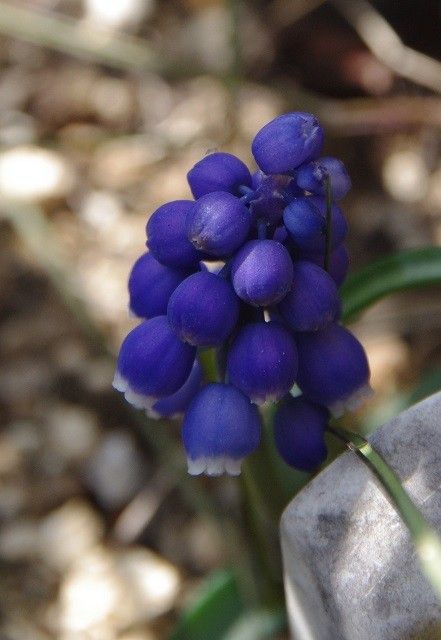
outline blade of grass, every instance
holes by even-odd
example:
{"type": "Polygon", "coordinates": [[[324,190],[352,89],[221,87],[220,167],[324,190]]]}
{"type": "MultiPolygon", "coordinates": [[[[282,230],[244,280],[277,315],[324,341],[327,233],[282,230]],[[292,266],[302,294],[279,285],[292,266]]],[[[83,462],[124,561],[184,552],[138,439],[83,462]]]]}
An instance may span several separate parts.
{"type": "Polygon", "coordinates": [[[195,602],[184,611],[181,620],[177,623],[168,640],[222,640],[228,630],[244,611],[244,606],[234,571],[227,569],[214,573],[202,584],[195,602]]]}

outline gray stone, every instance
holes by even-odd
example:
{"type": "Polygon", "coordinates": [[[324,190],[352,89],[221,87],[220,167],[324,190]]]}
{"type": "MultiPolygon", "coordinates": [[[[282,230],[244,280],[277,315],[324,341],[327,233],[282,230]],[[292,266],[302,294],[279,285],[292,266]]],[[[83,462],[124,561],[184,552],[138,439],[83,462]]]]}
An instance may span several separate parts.
{"type": "MultiPolygon", "coordinates": [[[[435,640],[441,637],[441,608],[434,591],[422,573],[407,530],[373,475],[354,453],[347,452],[316,477],[287,507],[282,517],[281,534],[285,574],[285,585],[292,635],[296,640],[435,640]]],[[[441,531],[441,392],[404,412],[377,430],[370,440],[398,474],[410,496],[434,528],[441,531]]]]}

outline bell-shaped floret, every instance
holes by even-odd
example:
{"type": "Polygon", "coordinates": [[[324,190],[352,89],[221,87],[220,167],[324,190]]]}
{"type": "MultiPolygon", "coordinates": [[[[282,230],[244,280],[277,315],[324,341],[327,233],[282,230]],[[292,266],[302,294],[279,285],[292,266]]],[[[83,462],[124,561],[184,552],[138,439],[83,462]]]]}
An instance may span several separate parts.
{"type": "Polygon", "coordinates": [[[293,398],[289,395],[279,407],[274,417],[274,432],[275,442],[278,452],[287,464],[305,472],[312,472],[326,459],[327,451],[324,435],[328,423],[329,413],[325,408],[311,402],[302,397],[293,398]]]}
{"type": "Polygon", "coordinates": [[[126,399],[137,408],[148,408],[159,398],[171,395],[181,388],[189,376],[195,359],[196,349],[191,346],[180,341],[169,325],[166,316],[157,316],[138,325],[125,338],[120,349],[113,386],[119,391],[125,394],[126,399]]]}
{"type": "Polygon", "coordinates": [[[276,401],[283,397],[292,387],[296,379],[297,371],[297,352],[295,340],[288,330],[280,323],[276,321],[267,322],[259,322],[247,324],[240,331],[234,340],[229,350],[227,358],[227,372],[229,381],[248,395],[252,402],[260,405],[267,401],[276,401]]]}
{"type": "Polygon", "coordinates": [[[218,191],[203,196],[195,202],[187,218],[187,235],[192,244],[198,249],[214,256],[221,257],[229,256],[243,244],[247,237],[251,226],[251,214],[241,200],[230,193],[218,191]]]}
{"type": "MultiPolygon", "coordinates": [[[[348,271],[350,261],[348,252],[346,247],[342,244],[333,250],[330,255],[328,272],[339,288],[344,281],[348,271]]],[[[299,256],[301,260],[306,260],[312,262],[322,268],[324,268],[324,254],[302,252],[299,256]]]]}
{"type": "MultiPolygon", "coordinates": [[[[283,218],[285,225],[294,244],[298,249],[309,252],[324,253],[326,244],[326,203],[322,197],[303,196],[294,198],[284,210],[283,218]]],[[[333,203],[332,209],[331,228],[331,247],[334,248],[343,242],[348,232],[347,222],[339,207],[333,203]]]]}
{"type": "Polygon", "coordinates": [[[191,475],[205,474],[216,476],[225,473],[239,476],[243,459],[258,447],[261,433],[261,423],[258,410],[242,392],[231,384],[212,383],[203,387],[192,401],[183,421],[183,439],[188,461],[188,470],[191,475]]]}
{"type": "Polygon", "coordinates": [[[329,176],[331,184],[332,197],[336,200],[343,198],[348,193],[351,188],[351,180],[343,163],[335,157],[324,157],[313,161],[300,167],[297,173],[297,185],[301,188],[309,192],[322,196],[326,196],[326,181],[329,176]]]}
{"type": "Polygon", "coordinates": [[[129,304],[129,308],[132,314],[141,318],[151,318],[160,315],[166,315],[167,309],[168,301],[172,293],[181,282],[189,275],[188,271],[177,270],[166,266],[158,262],[151,253],[147,252],[140,256],[134,264],[130,274],[128,285],[129,295],[130,299],[129,304]]]}
{"type": "Polygon", "coordinates": [[[292,330],[297,331],[316,331],[323,328],[337,317],[340,310],[340,301],[336,284],[330,275],[325,271],[311,262],[301,260],[293,263],[293,283],[291,289],[279,305],[279,311],[292,330]]]}
{"type": "Polygon", "coordinates": [[[246,165],[238,158],[230,153],[220,152],[215,152],[207,155],[194,165],[187,175],[187,179],[193,195],[196,200],[204,195],[217,191],[223,191],[231,193],[235,195],[240,195],[240,187],[245,186],[249,187],[251,184],[251,175],[246,165]]]}
{"type": "Polygon", "coordinates": [[[161,418],[175,418],[184,414],[194,397],[201,387],[203,377],[201,367],[196,359],[192,368],[190,375],[182,387],[172,395],[162,398],[154,403],[151,408],[147,408],[147,412],[148,416],[156,419],[161,418]]]}
{"type": "Polygon", "coordinates": [[[238,296],[247,303],[256,306],[268,306],[276,303],[284,297],[292,284],[293,270],[292,261],[288,251],[281,243],[273,240],[253,240],[246,243],[238,252],[233,259],[231,272],[233,285],[238,296]]]}
{"type": "Polygon", "coordinates": [[[186,200],[178,200],[164,204],[153,213],[147,223],[147,245],[154,257],[161,263],[167,266],[178,269],[193,269],[197,267],[199,261],[204,258],[191,243],[188,239],[186,229],[187,215],[193,210],[194,202],[186,200]]]}
{"type": "Polygon", "coordinates": [[[307,398],[314,402],[328,407],[333,414],[337,416],[341,415],[347,410],[355,410],[372,392],[369,383],[370,372],[367,357],[362,345],[352,333],[338,324],[331,324],[319,332],[298,334],[296,339],[299,356],[299,367],[297,379],[297,383],[307,398]]]}
{"type": "Polygon", "coordinates": [[[295,112],[282,115],[269,122],[256,135],[252,144],[252,152],[259,167],[267,174],[276,173],[286,173],[315,158],[320,154],[324,139],[324,132],[318,121],[312,114],[301,112],[295,112]]]}
{"type": "Polygon", "coordinates": [[[181,283],[170,297],[167,314],[170,325],[182,341],[190,344],[205,347],[218,345],[227,339],[233,330],[238,320],[240,303],[230,283],[217,274],[206,271],[201,271],[190,276],[181,283]]]}
{"type": "MultiPolygon", "coordinates": [[[[331,244],[333,248],[341,244],[346,239],[349,229],[347,220],[340,207],[333,201],[331,210],[332,234],[335,237],[331,244]]],[[[312,203],[319,211],[326,220],[327,213],[327,202],[325,197],[314,195],[308,197],[312,203]]],[[[325,241],[323,244],[323,251],[325,246],[325,241]]],[[[319,251],[322,251],[321,247],[319,251]]]]}

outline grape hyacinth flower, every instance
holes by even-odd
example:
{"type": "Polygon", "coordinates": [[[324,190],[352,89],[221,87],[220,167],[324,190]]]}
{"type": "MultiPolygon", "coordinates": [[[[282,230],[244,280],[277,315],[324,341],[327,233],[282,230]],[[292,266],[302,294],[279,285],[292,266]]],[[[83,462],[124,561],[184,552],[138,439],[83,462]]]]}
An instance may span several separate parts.
{"type": "Polygon", "coordinates": [[[218,275],[207,271],[201,271],[190,276],[181,283],[174,292],[169,300],[167,315],[169,323],[180,339],[193,345],[202,347],[215,346],[219,345],[227,339],[236,325],[239,315],[239,301],[230,283],[218,275]]]}
{"type": "Polygon", "coordinates": [[[217,152],[206,155],[189,170],[187,178],[194,200],[178,200],[161,205],[151,216],[147,225],[147,245],[150,250],[135,261],[129,280],[130,310],[140,318],[147,318],[130,332],[120,348],[114,385],[133,404],[155,417],[183,416],[183,438],[190,474],[239,474],[242,460],[259,445],[261,422],[257,405],[275,403],[274,434],[276,447],[284,461],[302,471],[314,471],[326,458],[324,435],[331,414],[353,409],[369,392],[369,366],[361,343],[346,329],[338,324],[341,305],[338,289],[346,277],[349,261],[344,242],[348,232],[347,220],[335,201],[345,196],[351,185],[346,169],[339,159],[321,156],[324,139],[323,128],[312,114],[296,112],[279,116],[264,126],[256,135],[251,146],[258,168],[252,173],[240,159],[230,153],[217,152]],[[216,349],[209,362],[217,362],[217,372],[206,366],[206,349],[216,349]],[[294,398],[289,394],[293,388],[303,395],[294,398]]]}
{"type": "Polygon", "coordinates": [[[303,260],[298,260],[293,267],[293,283],[290,291],[281,302],[278,307],[282,316],[293,331],[316,331],[323,328],[335,319],[340,309],[340,301],[336,284],[332,278],[325,270],[310,262],[303,260]]]}
{"type": "Polygon", "coordinates": [[[212,192],[221,191],[230,193],[237,196],[242,195],[241,191],[241,187],[251,187],[251,175],[246,165],[238,158],[232,154],[220,152],[215,152],[207,155],[193,166],[186,176],[193,195],[195,199],[212,192]]]}
{"type": "Polygon", "coordinates": [[[360,405],[362,401],[372,393],[369,383],[370,372],[366,354],[361,344],[351,332],[337,324],[332,324],[320,331],[296,335],[299,358],[299,366],[297,383],[307,398],[321,405],[328,407],[333,415],[338,416],[342,415],[345,410],[354,410],[360,405]]]}
{"type": "Polygon", "coordinates": [[[201,255],[188,240],[186,228],[188,214],[193,210],[194,202],[185,200],[178,200],[163,205],[156,210],[149,219],[146,230],[148,238],[147,245],[152,254],[158,261],[166,266],[178,269],[195,269],[201,259],[201,255]]]}
{"type": "Polygon", "coordinates": [[[183,424],[183,439],[188,461],[188,470],[191,475],[198,475],[205,472],[209,475],[220,475],[226,471],[231,475],[238,475],[244,458],[257,448],[260,440],[261,424],[258,410],[242,392],[231,384],[212,383],[204,387],[193,400],[185,416],[183,424]]]}
{"type": "MultiPolygon", "coordinates": [[[[330,252],[328,270],[329,274],[334,280],[338,288],[344,282],[349,268],[349,255],[346,247],[342,244],[330,252]]],[[[308,261],[315,264],[323,269],[325,266],[324,254],[303,252],[299,255],[299,259],[308,261]]]]}
{"type": "Polygon", "coordinates": [[[336,200],[340,200],[348,193],[351,188],[351,181],[346,169],[341,161],[332,157],[324,157],[302,166],[298,171],[296,177],[297,186],[307,191],[322,196],[326,196],[326,180],[330,177],[332,188],[332,195],[336,200]]]}
{"type": "MultiPolygon", "coordinates": [[[[312,196],[303,196],[292,199],[284,211],[283,218],[285,226],[295,246],[302,251],[324,253],[326,244],[326,202],[324,198],[312,196]]],[[[331,227],[331,248],[335,248],[345,240],[348,232],[348,226],[346,220],[339,207],[334,204],[332,208],[331,227]]]]}
{"type": "Polygon", "coordinates": [[[196,248],[214,256],[220,257],[229,256],[242,245],[249,233],[251,224],[251,216],[247,207],[236,197],[229,193],[219,191],[204,195],[195,202],[187,217],[187,237],[196,248]]]}
{"type": "Polygon", "coordinates": [[[189,375],[195,359],[196,349],[191,346],[180,341],[171,328],[165,316],[157,316],[138,325],[126,336],[119,353],[113,386],[119,391],[124,393],[127,400],[139,408],[147,408],[156,399],[173,394],[184,384],[189,375]]]}
{"type": "Polygon", "coordinates": [[[315,469],[326,459],[327,451],[324,436],[329,419],[329,414],[326,409],[301,397],[294,398],[289,395],[281,404],[276,413],[274,421],[274,433],[277,450],[286,463],[302,471],[311,472],[315,469]]]}
{"type": "Polygon", "coordinates": [[[232,262],[231,274],[234,288],[238,296],[247,303],[256,306],[267,306],[275,304],[284,298],[292,284],[293,276],[293,263],[288,251],[282,244],[273,240],[253,240],[246,243],[236,254],[232,262]]]}
{"type": "Polygon", "coordinates": [[[188,271],[177,270],[160,263],[148,252],[140,256],[133,265],[128,284],[129,296],[129,310],[135,316],[148,319],[160,315],[165,315],[167,312],[167,307],[170,296],[179,284],[189,275],[188,271]]]}
{"type": "Polygon", "coordinates": [[[183,415],[198,391],[201,387],[203,379],[202,370],[197,359],[194,363],[190,374],[183,386],[171,395],[157,400],[151,407],[147,407],[146,412],[148,416],[155,419],[164,418],[175,418],[183,415]]]}
{"type": "Polygon", "coordinates": [[[311,114],[299,112],[281,115],[264,126],[256,135],[252,144],[252,151],[255,159],[261,170],[268,174],[280,174],[287,173],[299,167],[302,163],[307,162],[315,158],[320,154],[324,140],[324,132],[317,119],[311,114]]]}
{"type": "Polygon", "coordinates": [[[282,398],[292,387],[296,379],[297,371],[297,352],[295,340],[289,331],[277,321],[251,323],[244,326],[235,338],[228,353],[227,362],[227,372],[229,381],[247,395],[256,404],[260,405],[268,401],[276,401],[282,398]]]}

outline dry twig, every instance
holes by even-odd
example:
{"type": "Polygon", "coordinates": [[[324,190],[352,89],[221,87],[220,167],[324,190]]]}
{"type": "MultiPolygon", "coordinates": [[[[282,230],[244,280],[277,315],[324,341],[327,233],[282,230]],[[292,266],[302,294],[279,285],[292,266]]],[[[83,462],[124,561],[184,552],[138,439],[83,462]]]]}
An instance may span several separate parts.
{"type": "Polygon", "coordinates": [[[330,0],[333,5],[345,18],[354,29],[362,40],[376,57],[398,75],[428,89],[441,93],[441,63],[434,59],[405,45],[398,35],[383,16],[366,0],[330,0]]]}

